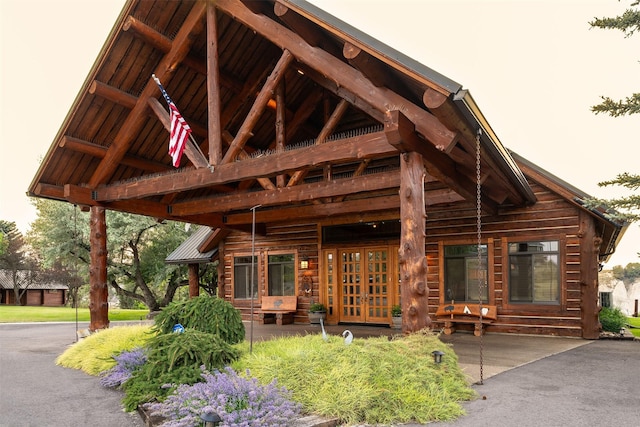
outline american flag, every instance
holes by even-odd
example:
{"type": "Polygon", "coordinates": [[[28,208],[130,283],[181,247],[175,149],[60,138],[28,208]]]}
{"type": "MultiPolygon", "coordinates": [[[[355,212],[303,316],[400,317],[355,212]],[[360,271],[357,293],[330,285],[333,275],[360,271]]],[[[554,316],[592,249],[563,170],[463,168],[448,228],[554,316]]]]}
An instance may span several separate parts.
{"type": "Polygon", "coordinates": [[[192,131],[190,127],[184,119],[162,85],[157,77],[154,74],[153,77],[166,101],[169,107],[170,113],[170,129],[169,154],[172,158],[174,167],[179,167],[181,159],[186,143],[189,138],[192,131]]]}

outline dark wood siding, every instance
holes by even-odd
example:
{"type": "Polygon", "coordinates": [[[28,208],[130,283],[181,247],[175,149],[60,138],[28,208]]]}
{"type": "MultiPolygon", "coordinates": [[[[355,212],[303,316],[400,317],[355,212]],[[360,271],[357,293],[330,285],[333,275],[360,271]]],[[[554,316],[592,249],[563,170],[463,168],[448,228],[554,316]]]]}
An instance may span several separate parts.
{"type": "MultiPolygon", "coordinates": [[[[298,311],[294,318],[294,322],[306,322],[308,318],[307,313],[311,298],[318,302],[320,295],[318,272],[318,251],[317,226],[314,222],[303,224],[267,225],[266,235],[255,235],[255,254],[258,258],[258,277],[254,280],[258,290],[258,299],[254,301],[254,320],[257,319],[261,297],[267,293],[265,287],[267,270],[266,269],[267,256],[269,252],[275,252],[290,251],[297,254],[297,261],[304,256],[309,260],[309,268],[306,274],[310,275],[312,282],[312,292],[308,296],[301,287],[302,273],[298,272],[296,280],[296,293],[298,297],[298,311]]],[[[223,292],[224,298],[232,302],[241,312],[244,320],[250,319],[251,307],[251,300],[234,299],[233,280],[233,259],[237,254],[252,255],[251,234],[236,232],[230,234],[225,241],[224,250],[224,285],[223,292]]]]}
{"type": "MultiPolygon", "coordinates": [[[[486,328],[490,332],[537,334],[581,337],[582,333],[581,318],[581,249],[580,209],[545,187],[532,182],[532,186],[539,201],[535,205],[524,208],[503,208],[495,215],[482,217],[482,241],[489,246],[489,303],[497,306],[498,319],[486,328]],[[558,304],[533,304],[513,303],[509,301],[508,242],[550,240],[559,242],[560,295],[558,304]]],[[[476,212],[474,204],[464,202],[445,206],[433,206],[427,210],[426,244],[425,251],[428,267],[429,311],[433,318],[438,305],[445,302],[443,296],[442,247],[452,244],[477,244],[476,212]]],[[[290,250],[309,259],[313,284],[311,296],[305,295],[298,285],[298,311],[295,318],[295,322],[307,322],[306,311],[311,298],[317,301],[323,297],[323,287],[318,273],[321,269],[318,251],[321,245],[319,241],[319,226],[314,223],[281,225],[267,225],[267,235],[255,237],[255,249],[260,265],[257,284],[265,284],[265,269],[266,252],[277,250],[290,250]]],[[[224,297],[233,302],[232,274],[233,256],[240,253],[248,256],[251,252],[251,234],[235,232],[226,239],[224,261],[224,297]]],[[[243,312],[243,318],[248,319],[250,302],[246,300],[237,300],[233,303],[243,312]]],[[[461,325],[459,329],[472,328],[472,325],[461,325]]],[[[259,296],[264,295],[265,289],[259,288],[259,296]]],[[[363,221],[368,221],[367,214],[362,214],[363,221]]],[[[331,224],[340,222],[334,218],[331,224]]]]}

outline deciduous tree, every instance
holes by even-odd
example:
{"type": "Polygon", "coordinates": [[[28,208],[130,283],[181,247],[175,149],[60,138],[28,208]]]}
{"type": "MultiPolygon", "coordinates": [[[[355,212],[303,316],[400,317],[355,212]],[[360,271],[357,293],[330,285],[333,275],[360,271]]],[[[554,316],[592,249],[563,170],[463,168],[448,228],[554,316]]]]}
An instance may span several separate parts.
{"type": "Polygon", "coordinates": [[[0,220],[0,233],[3,237],[3,242],[4,249],[0,257],[0,269],[3,269],[9,275],[13,286],[14,302],[17,306],[23,303],[23,296],[31,285],[37,280],[38,274],[37,262],[30,255],[27,250],[22,234],[18,229],[15,222],[0,220]]]}
{"type": "MultiPolygon", "coordinates": [[[[160,223],[152,218],[112,211],[107,211],[106,218],[107,222],[108,278],[109,283],[125,306],[137,301],[145,305],[151,310],[156,310],[171,302],[178,288],[188,285],[187,270],[185,266],[169,265],[164,262],[166,256],[185,240],[189,234],[184,224],[170,221],[160,223]]],[[[87,283],[90,247],[88,214],[69,204],[45,199],[37,199],[35,203],[39,217],[33,222],[29,237],[31,244],[41,252],[45,265],[51,265],[54,261],[63,262],[68,269],[75,269],[83,279],[82,283],[87,283]]]]}

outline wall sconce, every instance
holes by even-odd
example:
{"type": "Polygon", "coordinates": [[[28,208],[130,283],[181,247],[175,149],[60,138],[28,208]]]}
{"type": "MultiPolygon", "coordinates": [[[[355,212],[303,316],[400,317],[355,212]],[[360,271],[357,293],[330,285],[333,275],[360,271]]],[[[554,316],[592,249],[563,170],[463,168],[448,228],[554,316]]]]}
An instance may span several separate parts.
{"type": "Polygon", "coordinates": [[[200,418],[204,422],[204,426],[207,427],[214,427],[219,425],[219,424],[222,420],[219,415],[215,412],[208,412],[201,414],[200,418]]]}
{"type": "Polygon", "coordinates": [[[309,267],[309,263],[308,259],[304,258],[300,260],[300,269],[305,270],[307,270],[309,267]]]}
{"type": "Polygon", "coordinates": [[[432,352],[432,355],[436,364],[440,364],[442,361],[442,356],[446,354],[445,353],[439,350],[437,350],[432,352]]]}

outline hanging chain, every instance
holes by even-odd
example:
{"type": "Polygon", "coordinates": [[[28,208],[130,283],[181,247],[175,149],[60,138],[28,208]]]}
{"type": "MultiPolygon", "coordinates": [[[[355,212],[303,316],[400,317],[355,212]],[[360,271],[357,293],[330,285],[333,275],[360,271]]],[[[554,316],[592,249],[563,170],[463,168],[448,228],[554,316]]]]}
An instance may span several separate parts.
{"type": "Polygon", "coordinates": [[[483,308],[482,306],[483,292],[486,279],[486,274],[482,267],[482,222],[481,218],[482,214],[481,193],[481,136],[482,132],[479,127],[476,137],[476,211],[477,241],[477,255],[478,283],[479,293],[478,297],[479,301],[479,330],[480,346],[479,350],[480,362],[480,379],[479,384],[483,384],[483,308]]]}

